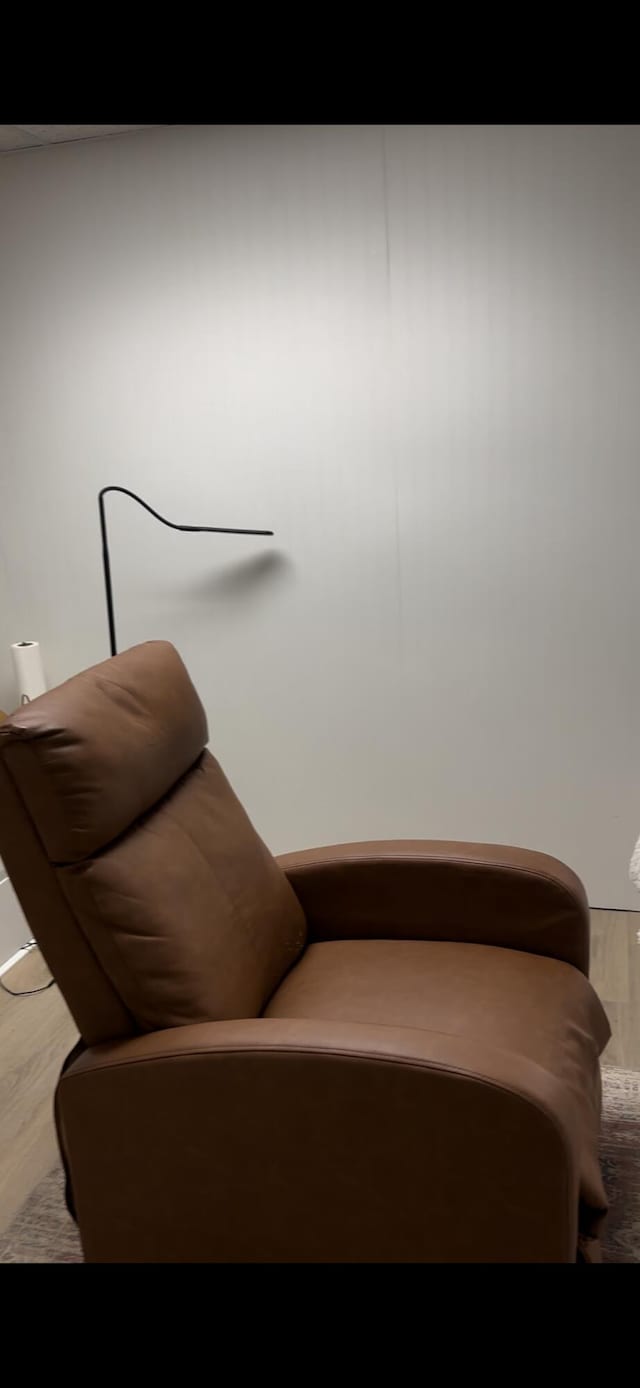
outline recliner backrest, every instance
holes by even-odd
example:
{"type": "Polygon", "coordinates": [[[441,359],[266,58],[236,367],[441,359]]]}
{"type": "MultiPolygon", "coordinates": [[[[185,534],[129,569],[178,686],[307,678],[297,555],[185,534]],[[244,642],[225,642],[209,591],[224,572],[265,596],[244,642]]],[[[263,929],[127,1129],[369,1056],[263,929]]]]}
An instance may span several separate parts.
{"type": "Polygon", "coordinates": [[[168,642],[147,642],[85,671],[27,705],[0,726],[0,850],[29,924],[88,1045],[128,1034],[202,1021],[257,1015],[304,946],[306,929],[303,912],[285,877],[250,822],[220,768],[205,746],[208,736],[205,712],[178,653],[168,642]]]}

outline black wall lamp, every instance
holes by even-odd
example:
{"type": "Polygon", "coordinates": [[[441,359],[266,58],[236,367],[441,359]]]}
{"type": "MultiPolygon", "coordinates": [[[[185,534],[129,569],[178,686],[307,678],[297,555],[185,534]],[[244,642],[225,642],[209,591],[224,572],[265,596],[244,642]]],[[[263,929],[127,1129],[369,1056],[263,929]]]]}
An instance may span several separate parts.
{"type": "Polygon", "coordinates": [[[103,565],[111,655],[117,654],[110,560],[108,544],[104,497],[110,492],[120,492],[134,500],[164,525],[175,530],[190,532],[200,532],[226,534],[251,535],[266,537],[274,535],[273,530],[264,530],[177,524],[164,518],[139,496],[126,488],[118,486],[109,486],[100,490],[98,498],[102,543],[103,565]]]}

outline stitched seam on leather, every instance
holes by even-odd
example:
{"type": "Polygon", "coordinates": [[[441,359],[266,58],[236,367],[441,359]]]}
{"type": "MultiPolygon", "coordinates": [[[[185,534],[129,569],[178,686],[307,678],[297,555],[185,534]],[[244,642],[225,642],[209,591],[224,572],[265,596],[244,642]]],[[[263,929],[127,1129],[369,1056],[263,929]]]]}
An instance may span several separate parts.
{"type": "MultiPolygon", "coordinates": [[[[242,933],[243,942],[247,945],[256,964],[264,974],[266,970],[265,960],[261,959],[256,943],[250,932],[243,929],[240,914],[231,892],[224,882],[217,864],[208,858],[204,850],[198,842],[189,828],[178,820],[171,810],[166,810],[167,817],[170,823],[180,830],[211,876],[220,895],[225,901],[234,929],[242,933]]],[[[261,982],[260,994],[262,1001],[260,1005],[264,1007],[264,978],[261,982]]],[[[278,986],[276,982],[274,989],[278,986]]]]}
{"type": "MultiPolygon", "coordinates": [[[[77,1080],[106,1071],[121,1070],[157,1062],[178,1063],[183,1060],[240,1055],[250,1055],[261,1057],[264,1053],[306,1056],[310,1054],[321,1056],[405,1065],[418,1069],[436,1068],[447,1073],[456,1073],[504,1091],[517,1094],[505,1083],[489,1079],[477,1071],[463,1069],[459,1066],[436,1060],[422,1060],[415,1056],[382,1054],[358,1048],[263,1041],[258,1044],[237,1042],[221,1046],[209,1044],[176,1053],[173,1049],[166,1052],[106,1061],[93,1066],[86,1065],[79,1071],[70,1070],[65,1078],[77,1080]]],[[[553,1082],[559,1083],[551,1072],[525,1057],[520,1057],[549,1077],[553,1082]]],[[[455,1033],[425,1030],[424,1035],[452,1037],[455,1033]]],[[[501,1054],[513,1054],[499,1047],[492,1047],[501,1054]]]]}
{"type": "MultiPolygon", "coordinates": [[[[519,1108],[534,1109],[547,1120],[559,1141],[565,1159],[562,1165],[562,1206],[566,1211],[566,1235],[569,1229],[569,1172],[572,1166],[572,1149],[554,1113],[539,1102],[530,1100],[499,1081],[435,1060],[420,1060],[403,1056],[373,1055],[371,1051],[351,1051],[347,1049],[266,1044],[247,1047],[237,1045],[216,1051],[209,1048],[198,1051],[184,1051],[182,1055],[146,1056],[137,1060],[122,1060],[115,1065],[102,1066],[103,1070],[122,1070],[131,1065],[146,1065],[158,1059],[173,1065],[181,1060],[214,1055],[222,1056],[241,1055],[261,1056],[267,1051],[284,1055],[309,1055],[336,1056],[336,1058],[403,1066],[407,1069],[447,1074],[510,1096],[519,1108]]],[[[76,1074],[69,1072],[61,1077],[60,1085],[68,1085],[71,1081],[94,1076],[97,1070],[84,1070],[76,1074]]],[[[580,1199],[580,1170],[578,1164],[578,1195],[580,1199]]],[[[576,1224],[576,1241],[578,1241],[578,1224],[576,1224]]]]}
{"type": "Polygon", "coordinates": [[[82,857],[65,860],[50,859],[51,866],[56,869],[76,869],[95,861],[127,838],[130,833],[140,825],[144,826],[144,821],[153,814],[169,800],[173,793],[197,766],[206,749],[204,748],[195,761],[185,772],[180,775],[167,791],[162,793],[147,809],[134,816],[133,820],[112,838],[86,852],[82,857]]]}
{"type": "MultiPolygon", "coordinates": [[[[158,1061],[174,1065],[184,1059],[223,1057],[242,1055],[260,1058],[266,1052],[290,1056],[305,1056],[310,1055],[401,1066],[417,1071],[435,1072],[453,1076],[510,1096],[520,1107],[533,1108],[547,1120],[560,1141],[563,1152],[568,1158],[563,1168],[562,1179],[564,1204],[568,1209],[569,1197],[568,1171],[571,1163],[572,1149],[556,1116],[546,1105],[534,1099],[528,1099],[506,1084],[459,1066],[437,1061],[422,1061],[414,1057],[377,1055],[369,1051],[333,1047],[307,1046],[268,1043],[246,1046],[237,1043],[218,1050],[212,1047],[183,1052],[178,1056],[169,1052],[162,1056],[149,1056],[125,1060],[99,1067],[101,1071],[125,1070],[131,1066],[150,1064],[158,1061]]],[[[88,1068],[76,1073],[71,1070],[61,1077],[60,1085],[68,1086],[70,1082],[93,1077],[99,1072],[88,1068]]],[[[578,1167],[578,1195],[580,1188],[580,1172],[578,1167]]]]}
{"type": "Polygon", "coordinates": [[[134,1033],[136,1028],[135,1020],[115,986],[103,967],[90,942],[62,886],[57,874],[57,865],[50,860],[38,830],[20,790],[6,758],[3,758],[4,769],[13,787],[22,807],[26,819],[41,850],[44,859],[49,869],[62,905],[72,921],[83,943],[86,947],[102,979],[111,992],[116,1003],[122,1010],[130,1021],[134,1033]]]}
{"type": "MultiPolygon", "coordinates": [[[[224,899],[235,928],[242,927],[242,916],[231,892],[224,882],[217,864],[206,856],[206,852],[197,841],[191,829],[177,818],[170,807],[166,807],[165,812],[170,823],[181,831],[210,874],[220,894],[224,899]]],[[[268,951],[265,958],[261,957],[257,942],[251,932],[242,930],[243,939],[256,963],[263,973],[269,972],[268,965],[271,956],[268,951]]],[[[264,978],[260,992],[264,994],[264,978]]],[[[276,981],[273,991],[280,985],[276,981]]],[[[278,955],[283,954],[282,949],[278,949],[278,955]]],[[[265,1005],[264,995],[261,1006],[265,1005]]],[[[283,980],[279,972],[279,981],[283,980]]],[[[298,958],[296,954],[293,963],[298,958]]],[[[250,823],[251,829],[256,832],[250,823]]]]}
{"type": "Polygon", "coordinates": [[[484,859],[429,857],[399,855],[386,858],[376,856],[327,859],[292,866],[284,870],[287,876],[321,869],[328,867],[332,868],[343,865],[390,865],[396,863],[418,863],[428,866],[440,865],[474,867],[481,869],[497,869],[513,875],[530,877],[553,886],[566,895],[574,905],[582,904],[579,900],[565,884],[545,873],[536,870],[484,859]]]}
{"type": "MultiPolygon", "coordinates": [[[[226,899],[231,917],[237,922],[237,909],[217,870],[208,858],[187,826],[177,818],[171,807],[176,791],[193,774],[202,770],[204,754],[208,750],[204,747],[196,761],[157,802],[129,825],[125,831],[109,843],[76,863],[52,865],[58,868],[70,868],[72,872],[100,860],[107,852],[133,833],[149,832],[149,827],[153,825],[156,813],[161,810],[172,826],[179,830],[210,873],[221,895],[226,899]]],[[[101,904],[101,885],[95,883],[90,872],[84,872],[82,885],[89,899],[89,905],[94,917],[93,928],[99,932],[102,948],[106,945],[105,964],[92,947],[92,953],[102,973],[109,981],[116,995],[131,1018],[134,1029],[139,1031],[141,1025],[130,1005],[125,1002],[120,990],[112,980],[108,969],[114,965],[128,976],[129,981],[136,981],[130,966],[128,954],[129,932],[110,930],[104,922],[104,910],[101,904]]],[[[67,893],[65,877],[57,884],[85,940],[89,943],[89,936],[80,918],[76,915],[67,893]]],[[[265,973],[265,963],[259,960],[255,946],[250,942],[254,956],[265,973]]],[[[261,987],[261,1002],[256,1005],[257,1011],[265,1004],[261,987]]],[[[141,1012],[139,1002],[135,1012],[141,1012]]]]}

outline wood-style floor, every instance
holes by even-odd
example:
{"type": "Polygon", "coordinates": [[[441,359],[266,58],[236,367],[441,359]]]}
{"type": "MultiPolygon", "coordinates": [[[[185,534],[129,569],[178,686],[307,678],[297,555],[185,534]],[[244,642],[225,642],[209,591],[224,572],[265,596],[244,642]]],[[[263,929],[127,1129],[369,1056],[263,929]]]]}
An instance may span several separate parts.
{"type": "MultiPolygon", "coordinates": [[[[52,1106],[53,1093],[63,1061],[77,1039],[77,1029],[55,984],[45,992],[19,997],[9,996],[0,989],[0,1232],[7,1227],[26,1198],[54,1164],[57,1155],[52,1106]]],[[[38,951],[34,950],[3,975],[2,983],[14,990],[37,988],[51,977],[38,951]]]]}
{"type": "MultiPolygon", "coordinates": [[[[77,1031],[56,985],[43,993],[15,998],[0,990],[0,1231],[6,1228],[25,1199],[54,1164],[57,1152],[52,1110],[53,1092],[63,1060],[77,1039],[77,1031]]],[[[612,1028],[612,1039],[604,1055],[604,1063],[625,1069],[640,1069],[640,913],[594,910],[592,914],[592,956],[591,979],[605,1006],[612,1028]]],[[[3,982],[15,990],[37,987],[49,977],[41,957],[36,950],[4,975],[3,982]]]]}
{"type": "Polygon", "coordinates": [[[592,910],[591,963],[590,974],[591,980],[603,1003],[612,1028],[612,1038],[603,1056],[603,1063],[628,1070],[640,1070],[640,912],[623,912],[611,910],[592,910]]]}

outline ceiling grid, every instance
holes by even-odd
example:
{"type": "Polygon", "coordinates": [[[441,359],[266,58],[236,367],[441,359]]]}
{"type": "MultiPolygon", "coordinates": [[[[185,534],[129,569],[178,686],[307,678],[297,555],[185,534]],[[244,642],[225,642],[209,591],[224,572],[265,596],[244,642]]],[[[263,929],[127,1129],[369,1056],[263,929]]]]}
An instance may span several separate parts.
{"type": "Polygon", "coordinates": [[[11,152],[23,149],[41,147],[53,144],[90,139],[101,139],[146,129],[158,128],[154,125],[53,125],[15,124],[13,125],[0,125],[0,152],[11,152]]]}

